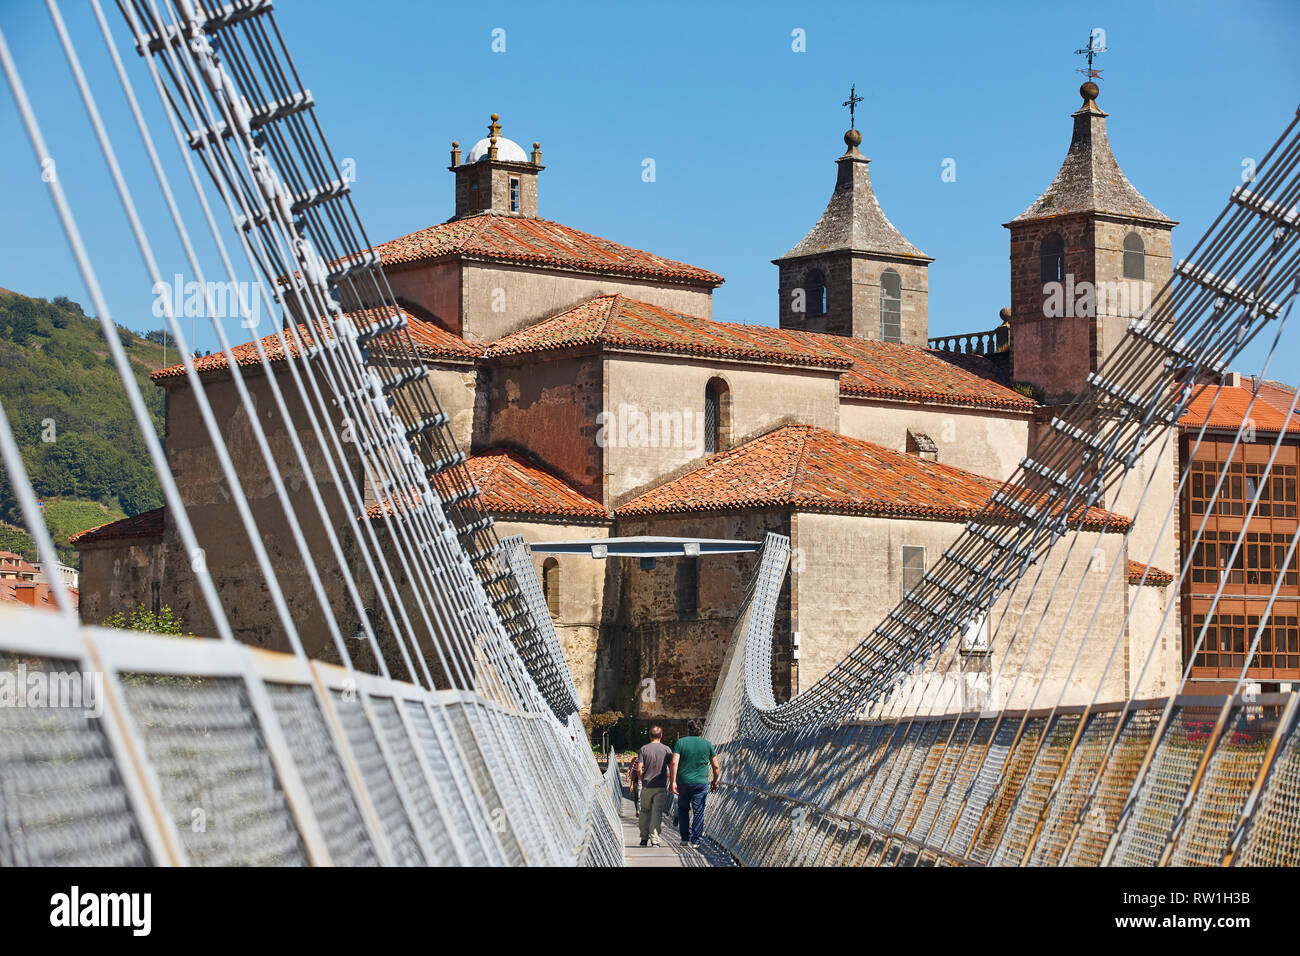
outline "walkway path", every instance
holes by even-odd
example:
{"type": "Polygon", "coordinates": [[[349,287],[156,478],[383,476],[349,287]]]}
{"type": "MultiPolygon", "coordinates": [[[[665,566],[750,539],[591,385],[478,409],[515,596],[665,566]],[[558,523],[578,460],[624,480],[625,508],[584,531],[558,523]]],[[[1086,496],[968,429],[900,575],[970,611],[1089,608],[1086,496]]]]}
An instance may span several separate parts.
{"type": "MultiPolygon", "coordinates": [[[[633,802],[627,797],[625,789],[622,807],[622,816],[624,843],[626,850],[627,865],[631,867],[727,867],[733,865],[729,856],[706,838],[699,850],[683,844],[669,817],[665,816],[661,829],[661,848],[641,847],[636,813],[633,802]]],[[[705,821],[707,834],[708,813],[706,808],[705,821]]]]}

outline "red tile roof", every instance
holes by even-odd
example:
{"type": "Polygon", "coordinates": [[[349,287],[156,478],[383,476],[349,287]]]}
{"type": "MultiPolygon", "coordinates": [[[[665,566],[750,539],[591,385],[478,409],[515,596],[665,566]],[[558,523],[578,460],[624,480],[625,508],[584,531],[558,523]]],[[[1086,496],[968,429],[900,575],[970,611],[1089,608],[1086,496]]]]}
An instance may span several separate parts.
{"type": "Polygon", "coordinates": [[[588,300],[558,315],[490,343],[485,353],[486,357],[542,353],[587,346],[675,353],[826,368],[842,370],[841,393],[847,396],[997,408],[1030,412],[1036,405],[1035,401],[994,380],[991,364],[976,356],[955,356],[915,346],[753,325],[723,322],[679,313],[620,295],[607,295],[588,300]]]}
{"type": "Polygon", "coordinates": [[[492,449],[471,456],[466,463],[470,476],[479,489],[481,499],[488,511],[496,515],[510,514],[598,519],[607,519],[612,516],[600,503],[586,496],[520,452],[507,449],[492,449]]]}
{"type": "MultiPolygon", "coordinates": [[[[43,583],[22,582],[10,580],[0,580],[0,604],[15,604],[43,610],[58,610],[58,605],[51,585],[43,583]]],[[[79,601],[79,592],[77,588],[69,587],[66,589],[75,610],[79,601]]]]}
{"type": "Polygon", "coordinates": [[[89,544],[110,541],[157,537],[163,533],[165,522],[165,507],[160,507],[76,533],[69,536],[69,543],[79,547],[89,544]]]}
{"type": "MultiPolygon", "coordinates": [[[[483,352],[480,346],[467,342],[456,335],[443,329],[431,320],[416,317],[403,310],[399,310],[407,319],[407,325],[415,352],[423,358],[473,361],[483,352]]],[[[231,347],[231,351],[240,368],[260,365],[260,360],[255,345],[249,342],[231,347]]],[[[215,352],[193,361],[197,371],[203,373],[228,368],[225,352],[215,352]]],[[[286,358],[277,332],[260,339],[268,361],[281,363],[286,358]]],[[[360,329],[382,317],[390,314],[387,310],[370,309],[348,313],[360,329]]],[[[154,371],[150,376],[154,381],[182,377],[185,373],[184,364],[179,364],[154,371]]],[[[299,335],[309,347],[314,341],[312,330],[303,324],[298,326],[299,335]]],[[[296,356],[298,350],[292,336],[286,333],[285,337],[291,353],[296,356]]]]}
{"type": "Polygon", "coordinates": [[[1273,390],[1267,396],[1263,393],[1251,404],[1252,388],[1244,386],[1197,385],[1187,411],[1180,420],[1180,425],[1198,429],[1208,421],[1208,428],[1236,430],[1242,427],[1248,417],[1253,422],[1256,430],[1275,433],[1284,427],[1288,432],[1300,431],[1300,417],[1293,416],[1288,423],[1286,412],[1290,405],[1290,395],[1280,408],[1275,404],[1283,401],[1273,390]]]}
{"type": "Polygon", "coordinates": [[[851,362],[846,358],[792,346],[750,334],[751,327],[686,315],[620,295],[605,295],[592,298],[556,316],[494,341],[486,350],[487,357],[545,352],[592,345],[642,351],[668,352],[841,369],[849,369],[851,362]]]}
{"type": "MultiPolygon", "coordinates": [[[[617,516],[776,507],[810,511],[965,521],[975,516],[1002,485],[991,479],[809,425],[786,425],[712,458],[690,472],[637,497],[615,509],[617,516]]],[[[1096,508],[1090,510],[1084,527],[1099,528],[1107,513],[1096,508]]],[[[1109,530],[1125,531],[1131,522],[1125,517],[1111,514],[1109,530]]]]}
{"type": "Polygon", "coordinates": [[[400,266],[456,256],[467,256],[612,274],[673,280],[716,287],[724,281],[721,276],[700,268],[616,243],[549,220],[485,214],[433,226],[375,247],[385,266],[400,266]]]}
{"type": "Polygon", "coordinates": [[[1000,408],[1030,412],[1037,406],[1035,401],[997,381],[993,365],[984,357],[943,352],[906,344],[802,331],[784,330],[763,326],[738,326],[754,339],[767,339],[790,348],[847,359],[852,364],[841,380],[841,393],[847,396],[1000,408]]]}
{"type": "Polygon", "coordinates": [[[1164,587],[1171,583],[1174,579],[1173,575],[1167,571],[1132,560],[1127,561],[1127,577],[1129,583],[1164,587]],[[1144,572],[1146,575],[1144,582],[1143,578],[1144,572]]]}

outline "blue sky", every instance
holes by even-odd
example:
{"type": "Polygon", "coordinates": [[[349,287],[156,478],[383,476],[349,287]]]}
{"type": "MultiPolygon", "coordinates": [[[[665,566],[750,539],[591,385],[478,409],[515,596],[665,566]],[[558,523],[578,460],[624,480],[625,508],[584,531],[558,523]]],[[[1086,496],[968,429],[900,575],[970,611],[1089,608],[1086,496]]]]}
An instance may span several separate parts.
{"type": "MultiPolygon", "coordinates": [[[[878,197],[895,226],[931,257],[930,334],[989,329],[1008,298],[1006,222],[1027,207],[1051,180],[1067,148],[1082,63],[1073,53],[1096,27],[1106,31],[1101,98],[1116,155],[1129,178],[1157,207],[1183,224],[1175,231],[1175,256],[1191,247],[1241,179],[1243,161],[1261,156],[1293,115],[1300,97],[1300,59],[1294,54],[1300,4],[1278,0],[1232,3],[1040,3],[452,4],[389,0],[281,0],[277,16],[336,156],[356,162],[355,198],[372,242],[383,241],[441,221],[451,215],[450,141],[467,146],[484,134],[490,112],[501,113],[504,134],[526,146],[542,142],[541,214],[587,231],[719,272],[728,280],[715,294],[715,318],[775,324],[777,274],[770,261],[794,245],[819,216],[829,195],[848,117],[841,103],[853,82],[865,99],[857,113],[878,197]],[[956,182],[941,180],[944,159],[956,161],[956,182]],[[505,53],[492,52],[493,30],[505,30],[505,53]],[[645,158],[655,159],[656,181],[641,180],[645,158]],[[796,28],[806,35],[806,53],[791,50],[796,28]]],[[[149,293],[42,3],[0,0],[0,25],[15,53],[119,322],[142,330],[157,327],[149,293]]],[[[0,286],[31,294],[87,300],[6,90],[0,94],[0,286]]],[[[92,76],[109,77],[102,43],[83,4],[65,1],[64,12],[92,76]]],[[[143,154],[122,125],[123,162],[138,185],[147,182],[143,154]]],[[[103,87],[101,108],[113,124],[128,121],[117,87],[103,87]]],[[[137,56],[123,47],[139,96],[154,97],[137,56]]],[[[161,206],[140,196],[147,222],[161,222],[161,206]]],[[[163,240],[159,251],[168,266],[181,266],[175,250],[163,240]]],[[[151,103],[157,134],[166,129],[151,103]]],[[[197,344],[215,347],[210,331],[197,344]]]]}

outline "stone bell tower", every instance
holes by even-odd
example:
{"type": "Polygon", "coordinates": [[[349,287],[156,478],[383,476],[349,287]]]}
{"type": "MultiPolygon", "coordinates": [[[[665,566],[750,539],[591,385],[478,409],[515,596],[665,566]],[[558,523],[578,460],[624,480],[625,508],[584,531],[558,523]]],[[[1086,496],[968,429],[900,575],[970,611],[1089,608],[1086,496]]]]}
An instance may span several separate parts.
{"type": "Polygon", "coordinates": [[[1123,336],[1131,320],[1140,316],[1171,276],[1171,231],[1177,223],[1160,212],[1137,191],[1121,170],[1108,143],[1106,113],[1096,104],[1100,88],[1090,80],[1079,87],[1084,103],[1073,115],[1073,134],[1065,160],[1047,190],[1027,209],[1004,226],[1010,230],[1011,308],[1013,380],[1038,386],[1046,404],[1068,401],[1082,388],[1088,372],[1096,371],[1123,336]]]}
{"type": "Polygon", "coordinates": [[[874,193],[868,171],[869,159],[859,151],[862,133],[852,127],[843,135],[847,151],[836,160],[838,169],[834,192],[823,214],[807,235],[785,255],[772,261],[779,267],[779,327],[926,346],[928,334],[928,264],[933,261],[908,241],[885,216],[874,193]]]}
{"type": "Polygon", "coordinates": [[[450,171],[455,174],[455,213],[452,220],[486,214],[536,218],[538,214],[538,179],[542,169],[540,143],[534,141],[531,156],[527,155],[519,144],[502,136],[498,113],[492,113],[488,130],[490,135],[476,142],[462,161],[460,142],[452,142],[450,171]]]}

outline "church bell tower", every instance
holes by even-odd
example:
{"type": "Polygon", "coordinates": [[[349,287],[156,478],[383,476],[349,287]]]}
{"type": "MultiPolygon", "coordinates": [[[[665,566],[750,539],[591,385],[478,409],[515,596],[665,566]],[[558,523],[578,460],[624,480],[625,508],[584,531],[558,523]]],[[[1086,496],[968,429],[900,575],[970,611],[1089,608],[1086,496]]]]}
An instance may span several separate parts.
{"type": "Polygon", "coordinates": [[[850,92],[851,128],[844,135],[846,150],[837,160],[836,186],[824,213],[808,234],[785,255],[773,261],[779,268],[779,327],[926,346],[928,334],[928,264],[933,261],[908,241],[885,216],[876,197],[868,174],[869,159],[858,150],[863,137],[853,124],[852,109],[861,98],[850,92]]]}

